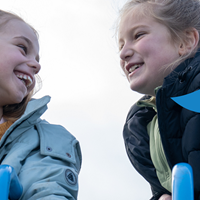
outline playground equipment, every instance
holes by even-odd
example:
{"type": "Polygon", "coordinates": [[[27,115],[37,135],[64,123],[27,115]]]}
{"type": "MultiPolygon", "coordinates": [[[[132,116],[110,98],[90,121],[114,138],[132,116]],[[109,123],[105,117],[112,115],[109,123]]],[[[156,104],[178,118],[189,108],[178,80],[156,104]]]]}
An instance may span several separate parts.
{"type": "Polygon", "coordinates": [[[22,193],[23,189],[21,183],[20,183],[16,173],[12,166],[6,165],[0,165],[0,199],[3,200],[8,200],[8,196],[10,200],[18,200],[20,197],[22,193]]]}
{"type": "MultiPolygon", "coordinates": [[[[175,165],[172,171],[172,200],[194,200],[193,174],[192,169],[190,165],[186,163],[180,163],[176,165],[175,165]]],[[[7,165],[0,165],[0,200],[8,200],[8,196],[10,200],[18,200],[22,194],[23,190],[22,186],[19,180],[15,171],[11,166],[7,165]]]]}
{"type": "Polygon", "coordinates": [[[175,165],[172,171],[172,200],[194,200],[194,195],[193,178],[193,174],[192,169],[190,165],[186,163],[180,163],[176,165],[175,165]]]}

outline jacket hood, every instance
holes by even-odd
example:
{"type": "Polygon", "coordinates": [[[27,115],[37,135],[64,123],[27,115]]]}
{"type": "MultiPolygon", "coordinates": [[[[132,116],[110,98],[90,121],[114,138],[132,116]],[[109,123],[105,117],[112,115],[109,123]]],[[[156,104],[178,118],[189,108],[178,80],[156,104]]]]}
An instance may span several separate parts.
{"type": "Polygon", "coordinates": [[[187,59],[175,68],[169,75],[165,77],[163,85],[163,87],[174,84],[177,81],[183,83],[189,75],[190,79],[191,78],[191,74],[195,74],[198,73],[199,68],[197,68],[195,67],[199,64],[200,58],[200,48],[195,55],[196,56],[187,59]],[[188,76],[188,72],[191,71],[192,69],[192,71],[188,76]]]}
{"type": "Polygon", "coordinates": [[[27,119],[29,123],[34,124],[37,120],[47,109],[47,105],[50,101],[50,96],[45,96],[39,99],[31,99],[27,106],[27,107],[24,113],[19,120],[17,120],[18,122],[25,121],[23,120],[27,119]]]}

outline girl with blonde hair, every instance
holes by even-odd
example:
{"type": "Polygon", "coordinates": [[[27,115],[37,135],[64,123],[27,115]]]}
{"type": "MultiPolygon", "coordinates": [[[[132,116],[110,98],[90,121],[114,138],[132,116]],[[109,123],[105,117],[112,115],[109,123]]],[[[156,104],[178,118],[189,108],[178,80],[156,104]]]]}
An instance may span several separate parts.
{"type": "Polygon", "coordinates": [[[130,88],[135,91],[146,95],[132,106],[128,114],[124,128],[123,133],[126,150],[129,158],[131,162],[138,172],[150,183],[153,195],[152,200],[171,200],[172,185],[171,172],[174,165],[181,162],[189,163],[192,166],[194,175],[194,188],[195,200],[200,200],[200,136],[199,132],[200,128],[200,114],[186,109],[174,102],[171,98],[194,92],[200,88],[200,54],[198,49],[200,46],[199,38],[200,28],[200,0],[129,0],[120,11],[118,27],[118,41],[120,53],[120,64],[130,84],[130,88]]]}

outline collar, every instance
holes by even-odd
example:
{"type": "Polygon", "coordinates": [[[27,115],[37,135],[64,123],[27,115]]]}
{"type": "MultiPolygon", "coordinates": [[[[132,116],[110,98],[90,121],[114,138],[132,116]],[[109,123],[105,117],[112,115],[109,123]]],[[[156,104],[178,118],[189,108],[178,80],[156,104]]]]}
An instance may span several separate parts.
{"type": "Polygon", "coordinates": [[[197,65],[196,64],[200,62],[200,47],[194,57],[190,58],[187,59],[177,66],[169,75],[165,77],[163,84],[163,87],[167,86],[165,85],[170,85],[171,83],[176,81],[177,80],[181,81],[182,83],[185,80],[187,73],[188,72],[193,68],[197,65]]]}
{"type": "MultiPolygon", "coordinates": [[[[45,96],[39,99],[31,99],[27,106],[27,107],[24,113],[18,120],[13,123],[5,133],[2,138],[0,142],[0,146],[4,143],[6,139],[16,127],[17,127],[20,129],[24,130],[35,124],[41,120],[40,117],[47,109],[47,105],[50,101],[50,96],[45,96]]],[[[22,134],[20,133],[24,131],[21,131],[17,134],[22,134]]],[[[16,138],[19,135],[15,135],[16,138]]]]}

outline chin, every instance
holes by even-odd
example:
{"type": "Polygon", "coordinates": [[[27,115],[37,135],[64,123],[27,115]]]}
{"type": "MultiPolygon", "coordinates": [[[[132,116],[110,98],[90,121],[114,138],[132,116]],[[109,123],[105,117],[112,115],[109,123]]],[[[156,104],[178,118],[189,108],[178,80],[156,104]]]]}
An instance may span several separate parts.
{"type": "Polygon", "coordinates": [[[18,104],[22,102],[25,97],[26,96],[23,96],[19,95],[21,96],[16,96],[13,100],[13,104],[18,104]]]}
{"type": "Polygon", "coordinates": [[[144,85],[139,84],[141,85],[137,84],[131,84],[130,82],[130,89],[141,94],[153,96],[155,95],[154,90],[154,88],[152,91],[152,87],[146,87],[149,85],[143,84],[144,85]]]}
{"type": "Polygon", "coordinates": [[[145,94],[142,89],[137,87],[134,85],[130,85],[130,89],[133,91],[137,92],[141,94],[145,94]]]}

